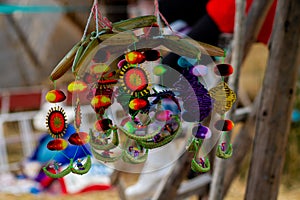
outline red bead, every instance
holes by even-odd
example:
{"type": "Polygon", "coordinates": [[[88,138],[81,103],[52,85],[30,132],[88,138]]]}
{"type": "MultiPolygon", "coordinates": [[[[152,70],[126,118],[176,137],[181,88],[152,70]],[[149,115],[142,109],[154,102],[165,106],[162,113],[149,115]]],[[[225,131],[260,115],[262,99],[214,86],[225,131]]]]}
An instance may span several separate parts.
{"type": "Polygon", "coordinates": [[[111,120],[107,118],[101,120],[99,120],[95,122],[94,127],[97,131],[101,131],[101,132],[103,131],[104,132],[110,129],[112,125],[112,120],[111,120]]]}
{"type": "Polygon", "coordinates": [[[54,151],[60,151],[66,149],[66,148],[68,145],[67,141],[63,139],[59,138],[57,139],[55,139],[48,142],[47,147],[49,150],[54,151]]]}
{"type": "Polygon", "coordinates": [[[228,76],[232,74],[233,72],[233,67],[229,64],[219,64],[215,66],[214,71],[216,75],[223,76],[228,76]]]}
{"type": "Polygon", "coordinates": [[[68,140],[70,144],[76,145],[78,146],[83,145],[89,142],[89,134],[85,132],[77,132],[79,133],[74,133],[70,136],[68,140]]]}
{"type": "Polygon", "coordinates": [[[97,95],[92,98],[91,103],[92,107],[97,111],[100,109],[104,109],[108,108],[111,104],[111,100],[108,96],[104,95],[97,95]]]}
{"type": "Polygon", "coordinates": [[[149,102],[145,99],[141,98],[134,98],[136,99],[132,99],[129,103],[129,108],[133,110],[139,110],[144,109],[147,105],[148,107],[149,102]]]}
{"type": "Polygon", "coordinates": [[[132,51],[132,52],[127,53],[125,56],[126,61],[131,64],[139,64],[144,62],[145,60],[145,56],[140,52],[136,51],[132,51]]]}
{"type": "Polygon", "coordinates": [[[63,91],[59,90],[52,90],[48,92],[45,97],[48,102],[52,103],[56,103],[64,101],[66,98],[66,97],[63,91]]]}
{"type": "Polygon", "coordinates": [[[216,121],[216,123],[214,125],[217,130],[222,131],[231,131],[234,126],[234,123],[230,120],[224,120],[223,119],[216,121]]]}
{"type": "Polygon", "coordinates": [[[147,50],[143,52],[143,56],[144,55],[146,60],[149,61],[155,61],[160,58],[160,52],[156,50],[147,50]]]}

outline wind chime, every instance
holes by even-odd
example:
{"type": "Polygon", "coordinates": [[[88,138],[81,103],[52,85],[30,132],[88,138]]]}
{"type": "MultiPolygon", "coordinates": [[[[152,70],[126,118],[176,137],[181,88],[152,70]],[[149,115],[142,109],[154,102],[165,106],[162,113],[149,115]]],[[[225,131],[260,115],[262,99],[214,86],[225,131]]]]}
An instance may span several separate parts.
{"type": "MultiPolygon", "coordinates": [[[[233,127],[233,122],[225,118],[225,113],[229,111],[236,98],[235,94],[224,81],[224,77],[228,76],[234,72],[229,64],[218,64],[214,69],[215,74],[221,77],[221,83],[210,89],[206,88],[204,78],[209,71],[207,66],[201,64],[201,55],[206,54],[212,56],[225,56],[222,49],[186,38],[182,38],[176,34],[170,35],[164,35],[160,23],[160,17],[167,23],[159,11],[157,1],[155,1],[155,15],[143,16],[114,23],[103,17],[98,9],[98,4],[95,0],[82,39],[70,51],[51,73],[50,78],[54,83],[71,68],[76,80],[69,84],[68,89],[74,96],[75,117],[74,124],[76,131],[67,141],[61,138],[66,128],[66,117],[62,107],[55,106],[49,110],[46,123],[54,140],[50,141],[47,148],[54,151],[62,151],[68,144],[80,147],[89,144],[93,155],[96,159],[105,163],[120,161],[133,164],[145,163],[150,150],[162,147],[170,143],[182,133],[182,123],[185,121],[194,123],[192,139],[188,146],[188,150],[194,152],[194,158],[192,162],[192,170],[199,172],[205,172],[209,170],[210,166],[208,158],[198,156],[204,140],[210,138],[212,131],[201,123],[210,116],[213,110],[221,116],[214,124],[214,128],[219,131],[225,136],[233,127]],[[160,64],[166,53],[163,48],[180,55],[177,63],[183,69],[180,78],[169,87],[165,87],[161,84],[156,84],[151,81],[149,69],[153,70],[152,74],[162,80],[167,77],[170,66],[160,64]],[[83,99],[88,102],[95,113],[96,118],[93,126],[86,133],[80,130],[81,120],[81,103],[83,99]],[[117,104],[122,107],[125,116],[119,125],[108,112],[117,104]],[[87,29],[91,20],[93,15],[96,22],[96,30],[87,35],[87,29]],[[188,86],[183,84],[181,80],[187,80],[188,86]]],[[[90,169],[91,159],[88,154],[85,163],[79,162],[75,166],[71,157],[68,167],[61,172],[55,171],[48,171],[48,166],[43,167],[45,172],[50,177],[58,178],[70,173],[84,174],[90,169]]],[[[225,139],[218,146],[217,156],[224,158],[230,157],[232,153],[232,146],[225,139]]],[[[57,103],[66,99],[63,92],[55,89],[47,93],[46,98],[50,103],[57,103]]]]}

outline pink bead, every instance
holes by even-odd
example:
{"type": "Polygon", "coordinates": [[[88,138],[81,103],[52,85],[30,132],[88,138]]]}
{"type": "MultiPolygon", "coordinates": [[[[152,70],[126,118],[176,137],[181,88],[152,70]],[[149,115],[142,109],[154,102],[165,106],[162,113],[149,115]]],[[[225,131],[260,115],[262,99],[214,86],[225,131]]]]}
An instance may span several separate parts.
{"type": "Polygon", "coordinates": [[[121,68],[128,62],[124,59],[123,59],[119,61],[117,65],[119,69],[120,68],[121,68]]]}
{"type": "Polygon", "coordinates": [[[197,77],[201,76],[205,76],[208,72],[208,67],[207,67],[203,65],[197,65],[192,68],[192,74],[195,76],[199,76],[197,77]]]}
{"type": "Polygon", "coordinates": [[[171,120],[172,114],[173,114],[172,111],[168,110],[162,110],[157,112],[156,111],[155,118],[156,120],[161,121],[167,121],[171,120]]]}

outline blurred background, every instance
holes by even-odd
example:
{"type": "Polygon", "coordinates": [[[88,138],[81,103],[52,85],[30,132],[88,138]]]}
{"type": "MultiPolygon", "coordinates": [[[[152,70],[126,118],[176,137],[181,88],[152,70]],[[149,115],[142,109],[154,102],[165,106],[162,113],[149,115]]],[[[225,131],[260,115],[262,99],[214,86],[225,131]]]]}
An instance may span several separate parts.
{"type": "MultiPolygon", "coordinates": [[[[41,196],[44,192],[36,182],[21,182],[31,186],[25,187],[16,187],[16,182],[25,179],[22,175],[22,164],[34,151],[41,136],[45,132],[43,112],[46,116],[47,110],[40,111],[45,102],[44,95],[52,86],[48,76],[56,65],[81,37],[93,2],[92,0],[0,0],[0,79],[0,192],[0,199],[22,199],[51,198],[55,195],[62,194],[61,184],[54,184],[48,187],[46,196],[41,196]],[[42,118],[38,123],[34,124],[34,118],[42,118]],[[11,188],[1,187],[3,185],[11,184],[11,188]]],[[[298,81],[296,99],[292,119],[288,146],[286,150],[286,159],[279,199],[298,199],[299,195],[300,177],[300,81],[298,81]]],[[[254,44],[243,67],[240,82],[240,88],[246,95],[249,101],[253,101],[261,87],[268,56],[268,48],[262,44],[254,44]]],[[[153,1],[149,0],[114,0],[99,1],[101,13],[113,22],[135,16],[152,14],[154,10],[153,1]]],[[[243,199],[250,157],[244,161],[242,170],[232,186],[226,199],[243,199]]],[[[109,181],[104,183],[109,186],[89,193],[78,194],[78,198],[83,197],[92,199],[99,198],[99,194],[103,195],[103,199],[118,199],[118,193],[115,188],[111,187],[109,181]]],[[[124,174],[126,186],[134,184],[138,178],[137,174],[124,174]]],[[[73,79],[72,74],[68,74],[58,83],[63,85],[73,79]]],[[[64,200],[75,196],[64,196],[64,200]]],[[[236,125],[236,132],[238,132],[239,125],[236,125]]],[[[89,30],[94,29],[93,24],[89,30]]]]}

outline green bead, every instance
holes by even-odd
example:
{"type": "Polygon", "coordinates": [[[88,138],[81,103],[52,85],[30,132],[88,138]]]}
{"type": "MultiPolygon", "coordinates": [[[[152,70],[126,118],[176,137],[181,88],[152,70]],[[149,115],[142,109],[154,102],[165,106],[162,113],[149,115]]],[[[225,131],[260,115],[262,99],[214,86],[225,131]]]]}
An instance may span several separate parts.
{"type": "Polygon", "coordinates": [[[164,66],[165,65],[158,65],[154,67],[153,72],[154,74],[158,76],[162,76],[167,70],[164,66]]]}

